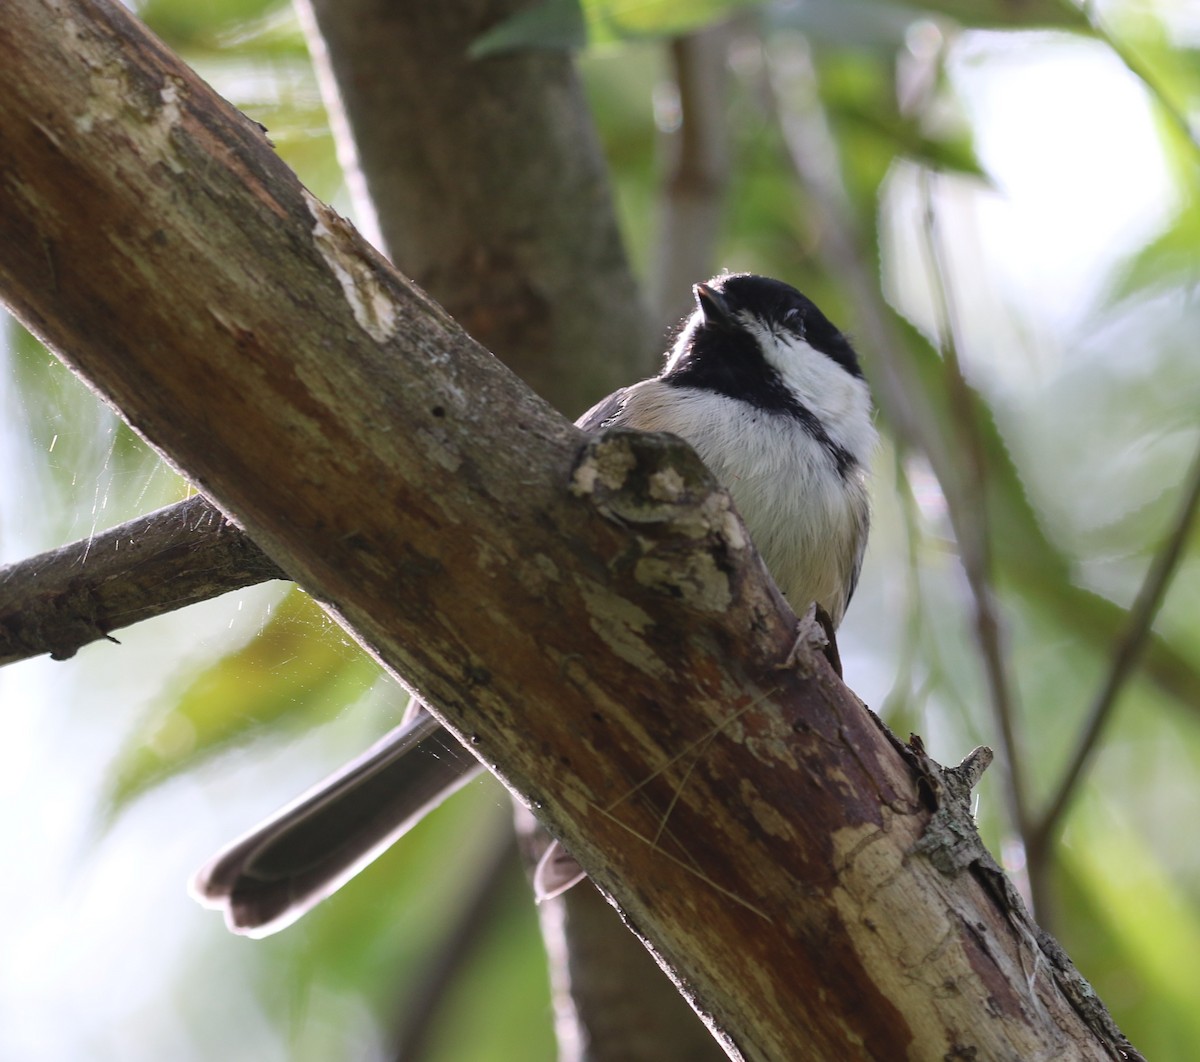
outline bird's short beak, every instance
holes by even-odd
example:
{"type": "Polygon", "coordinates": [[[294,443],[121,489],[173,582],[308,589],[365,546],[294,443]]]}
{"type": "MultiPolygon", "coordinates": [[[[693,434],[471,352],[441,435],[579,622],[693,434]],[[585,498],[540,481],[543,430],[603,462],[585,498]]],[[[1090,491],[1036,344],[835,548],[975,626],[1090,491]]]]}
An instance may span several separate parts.
{"type": "Polygon", "coordinates": [[[731,319],[731,310],[723,294],[706,283],[695,284],[693,290],[697,304],[706,322],[715,325],[727,325],[731,319]]]}

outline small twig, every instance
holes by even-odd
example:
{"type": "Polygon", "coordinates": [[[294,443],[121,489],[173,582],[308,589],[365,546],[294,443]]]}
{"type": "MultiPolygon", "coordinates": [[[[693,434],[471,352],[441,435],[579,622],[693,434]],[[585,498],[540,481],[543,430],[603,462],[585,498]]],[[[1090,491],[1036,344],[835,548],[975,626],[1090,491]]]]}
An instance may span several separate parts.
{"type": "Polygon", "coordinates": [[[1169,536],[1153,559],[1129,613],[1127,625],[1114,650],[1111,666],[1091,708],[1072,757],[1051,800],[1032,834],[1031,848],[1040,852],[1047,849],[1096,750],[1100,735],[1111,716],[1120,693],[1133,675],[1141,654],[1149,639],[1154,621],[1183,554],[1200,505],[1200,451],[1198,449],[1186,479],[1178,513],[1169,536]]]}
{"type": "Polygon", "coordinates": [[[833,274],[845,282],[859,319],[859,324],[869,356],[866,360],[872,388],[887,416],[898,445],[924,454],[940,479],[951,461],[944,442],[936,431],[937,420],[920,385],[920,374],[880,292],[877,266],[868,262],[868,253],[846,192],[836,145],[816,92],[814,71],[807,50],[797,44],[768,51],[764,95],[775,112],[795,174],[819,216],[825,219],[820,235],[819,251],[833,274]]]}
{"type": "Polygon", "coordinates": [[[430,1055],[430,1036],[448,993],[467,964],[476,953],[482,936],[496,915],[496,897],[505,876],[518,870],[518,851],[512,829],[506,825],[478,870],[469,895],[461,907],[451,932],[441,940],[437,953],[425,961],[417,990],[404,1003],[398,1020],[391,1054],[399,1062],[415,1062],[430,1055]]]}
{"type": "MultiPolygon", "coordinates": [[[[829,222],[822,230],[822,252],[850,288],[874,357],[870,360],[871,380],[900,443],[925,454],[943,489],[956,534],[971,539],[969,500],[956,487],[958,476],[955,458],[935,429],[938,422],[918,381],[919,375],[880,295],[875,271],[868,266],[841,176],[836,146],[813,87],[814,75],[806,50],[796,47],[782,56],[768,57],[769,85],[793,166],[803,185],[829,222]]],[[[972,583],[992,700],[995,705],[1012,705],[996,634],[991,633],[996,620],[985,578],[972,583]]],[[[1010,782],[1010,803],[1016,828],[1024,838],[1028,817],[1018,780],[1010,782]]],[[[1004,709],[1001,735],[1011,774],[1017,743],[1009,709],[1004,709]]],[[[972,562],[967,577],[987,570],[972,562]]]]}
{"type": "Polygon", "coordinates": [[[884,697],[880,714],[896,729],[903,730],[895,724],[899,712],[904,711],[906,719],[913,719],[914,664],[922,641],[924,629],[924,614],[921,602],[921,565],[918,546],[921,535],[917,501],[901,455],[896,453],[894,463],[896,489],[905,535],[906,548],[904,621],[900,627],[901,647],[897,657],[897,671],[891,688],[884,697]]]}
{"type": "Polygon", "coordinates": [[[727,52],[731,35],[728,23],[720,23],[672,41],[670,48],[677,98],[667,109],[667,129],[661,140],[665,156],[660,193],[660,230],[657,242],[658,258],[652,277],[654,310],[664,327],[675,324],[689,309],[692,281],[711,272],[731,168],[727,122],[727,52]]]}
{"type": "Polygon", "coordinates": [[[931,288],[939,318],[939,331],[952,412],[969,467],[968,474],[956,474],[943,488],[949,487],[955,498],[948,510],[959,546],[960,557],[974,600],[976,634],[989,692],[989,700],[1004,750],[1005,794],[1013,824],[1023,846],[1028,846],[1031,830],[1026,787],[1023,778],[1023,756],[1014,696],[1002,643],[1002,624],[996,607],[991,575],[992,559],[986,501],[987,461],[973,415],[974,401],[964,378],[958,354],[961,330],[942,244],[929,173],[922,174],[927,244],[934,275],[931,288]]]}
{"type": "Polygon", "coordinates": [[[202,496],[195,496],[93,536],[0,569],[0,665],[47,653],[55,660],[67,659],[90,642],[111,638],[110,632],[236,589],[287,576],[248,537],[202,496]]]}

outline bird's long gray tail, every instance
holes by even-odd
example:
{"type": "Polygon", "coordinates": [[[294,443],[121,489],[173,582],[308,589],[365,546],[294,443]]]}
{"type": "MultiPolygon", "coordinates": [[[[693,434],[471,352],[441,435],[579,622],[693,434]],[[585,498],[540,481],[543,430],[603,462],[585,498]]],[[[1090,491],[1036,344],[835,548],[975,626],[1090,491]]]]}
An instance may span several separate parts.
{"type": "Polygon", "coordinates": [[[432,809],[478,774],[482,767],[426,710],[418,708],[413,716],[351,762],[220,853],[194,876],[190,889],[203,905],[223,910],[230,930],[253,937],[262,937],[286,927],[372,862],[432,809]]]}

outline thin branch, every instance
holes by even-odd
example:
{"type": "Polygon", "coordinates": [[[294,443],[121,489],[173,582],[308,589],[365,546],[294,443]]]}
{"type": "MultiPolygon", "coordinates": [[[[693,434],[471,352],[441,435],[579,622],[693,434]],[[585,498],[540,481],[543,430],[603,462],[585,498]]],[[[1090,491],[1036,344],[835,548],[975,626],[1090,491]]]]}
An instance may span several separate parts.
{"type": "Polygon", "coordinates": [[[974,403],[964,377],[958,355],[961,330],[933,196],[931,173],[922,174],[927,244],[934,275],[931,289],[939,322],[939,332],[952,413],[969,468],[965,476],[956,468],[950,487],[957,503],[947,507],[959,547],[960,559],[974,599],[976,635],[989,693],[989,701],[1004,749],[1005,794],[1014,827],[1023,845],[1028,843],[1031,826],[1023,768],[1024,762],[1014,695],[1002,643],[1002,625],[996,605],[991,573],[992,562],[987,505],[987,461],[973,415],[974,403]]]}
{"type": "Polygon", "coordinates": [[[859,330],[870,353],[868,369],[873,390],[885,412],[898,445],[924,453],[940,480],[951,460],[945,444],[936,431],[937,420],[919,384],[919,375],[879,288],[878,266],[871,261],[843,181],[837,147],[815,90],[816,77],[809,54],[801,44],[776,45],[766,55],[768,79],[763,87],[770,106],[775,110],[794,173],[824,222],[818,250],[834,274],[844,281],[858,316],[859,330]]]}
{"type": "MultiPolygon", "coordinates": [[[[880,294],[876,271],[869,267],[842,179],[837,149],[815,91],[815,73],[806,49],[795,46],[768,56],[769,85],[792,163],[805,189],[830,223],[822,229],[822,252],[851,289],[869,343],[876,356],[871,362],[873,385],[900,443],[925,453],[943,489],[950,517],[960,542],[979,542],[979,534],[971,529],[975,499],[957,488],[960,476],[946,440],[939,437],[934,427],[938,422],[917,382],[919,375],[906,354],[906,345],[898,334],[880,294]]],[[[1016,828],[1025,838],[1028,822],[1017,752],[1018,741],[1012,724],[1011,697],[999,645],[998,627],[986,578],[986,549],[976,558],[974,546],[967,546],[962,560],[976,601],[976,621],[991,695],[1001,727],[1006,762],[1019,773],[1008,785],[1008,798],[1016,828]]]]}
{"type": "Polygon", "coordinates": [[[477,868],[469,894],[462,905],[451,931],[438,941],[436,953],[424,962],[421,982],[401,1008],[391,1052],[397,1062],[416,1062],[431,1055],[430,1038],[445,1001],[464,969],[477,952],[482,937],[496,917],[496,895],[508,873],[518,871],[517,848],[513,831],[507,824],[501,829],[477,868]]]}
{"type": "Polygon", "coordinates": [[[1091,708],[1074,753],[1054,795],[1032,834],[1031,846],[1039,852],[1047,849],[1095,753],[1101,733],[1111,716],[1121,692],[1131,678],[1150,636],[1153,624],[1183,554],[1200,505],[1200,450],[1198,450],[1186,479],[1179,510],[1169,536],[1154,558],[1129,613],[1128,624],[1115,648],[1110,669],[1091,708]]]}
{"type": "Polygon", "coordinates": [[[670,50],[677,98],[659,102],[659,125],[666,130],[660,140],[665,156],[660,191],[660,231],[657,245],[658,259],[653,273],[654,311],[665,328],[674,323],[688,311],[692,281],[712,271],[716,244],[730,175],[729,134],[727,119],[728,50],[731,34],[728,23],[721,23],[671,41],[670,50]]]}
{"type": "Polygon", "coordinates": [[[890,689],[883,699],[880,715],[901,733],[905,728],[897,723],[901,712],[907,713],[903,718],[914,719],[914,663],[925,634],[924,610],[922,606],[921,567],[919,552],[921,533],[918,505],[911,480],[901,455],[897,453],[894,458],[895,491],[899,505],[902,526],[905,532],[904,617],[900,630],[901,647],[897,655],[897,673],[890,689]]]}
{"type": "Polygon", "coordinates": [[[90,642],[111,638],[111,631],[253,584],[288,577],[243,532],[202,496],[196,496],[98,534],[0,569],[0,665],[47,653],[55,660],[67,659],[90,642]]]}

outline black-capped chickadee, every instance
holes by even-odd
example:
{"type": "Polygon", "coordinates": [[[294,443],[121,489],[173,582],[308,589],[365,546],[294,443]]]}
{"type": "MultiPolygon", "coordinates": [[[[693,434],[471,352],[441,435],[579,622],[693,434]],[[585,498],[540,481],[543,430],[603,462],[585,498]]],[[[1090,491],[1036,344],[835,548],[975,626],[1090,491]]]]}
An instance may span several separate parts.
{"type": "MultiPolygon", "coordinates": [[[[847,339],[806,297],[784,282],[749,274],[730,274],[695,286],[696,308],[680,328],[660,375],[611,394],[577,421],[581,429],[593,431],[612,426],[676,434],[691,444],[720,483],[727,487],[769,571],[798,614],[817,602],[837,627],[854,590],[866,545],[869,520],[867,469],[876,441],[871,398],[856,355],[847,339]]],[[[231,931],[262,937],[285,927],[371,862],[444,798],[474,777],[482,767],[419,706],[407,721],[350,764],[215,857],[192,881],[192,893],[205,905],[223,909],[231,931]]]]}

